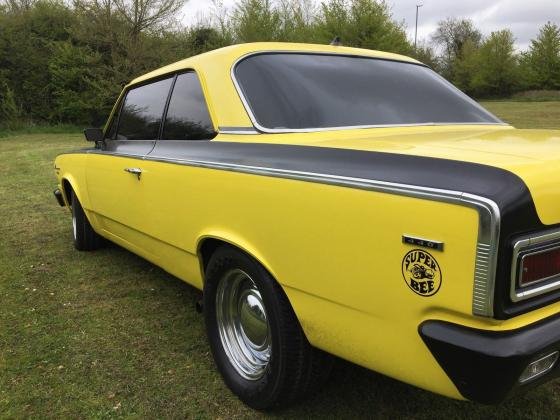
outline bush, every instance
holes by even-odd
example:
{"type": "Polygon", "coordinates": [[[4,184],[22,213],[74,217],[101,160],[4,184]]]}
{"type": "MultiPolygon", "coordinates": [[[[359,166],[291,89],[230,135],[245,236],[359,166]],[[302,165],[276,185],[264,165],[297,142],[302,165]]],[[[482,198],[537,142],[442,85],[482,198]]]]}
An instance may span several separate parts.
{"type": "Polygon", "coordinates": [[[0,80],[0,127],[5,128],[12,129],[19,125],[20,121],[20,110],[16,103],[14,92],[10,88],[5,80],[0,80]]]}

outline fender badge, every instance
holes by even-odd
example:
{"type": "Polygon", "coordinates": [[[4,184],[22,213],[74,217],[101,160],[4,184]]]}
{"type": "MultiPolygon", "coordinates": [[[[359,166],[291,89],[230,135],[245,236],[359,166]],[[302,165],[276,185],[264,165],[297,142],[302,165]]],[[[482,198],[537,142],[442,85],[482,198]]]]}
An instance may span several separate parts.
{"type": "Polygon", "coordinates": [[[431,240],[422,238],[409,236],[404,234],[402,237],[402,242],[406,244],[423,247],[428,248],[434,250],[443,251],[444,243],[440,241],[431,240]]]}
{"type": "Polygon", "coordinates": [[[406,284],[412,291],[421,296],[427,297],[436,294],[441,287],[442,279],[442,275],[441,270],[437,261],[431,254],[424,250],[419,249],[415,249],[408,252],[404,257],[402,261],[402,274],[406,284]]]}

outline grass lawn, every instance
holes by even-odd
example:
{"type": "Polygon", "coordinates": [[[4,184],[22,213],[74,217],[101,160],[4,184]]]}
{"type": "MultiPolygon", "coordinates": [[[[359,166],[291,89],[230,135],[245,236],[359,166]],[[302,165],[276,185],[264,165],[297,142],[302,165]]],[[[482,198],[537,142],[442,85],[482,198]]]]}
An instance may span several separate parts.
{"type": "MultiPolygon", "coordinates": [[[[51,193],[55,183],[51,162],[59,152],[85,146],[81,135],[72,133],[44,134],[8,135],[0,139],[0,381],[0,418],[44,417],[239,418],[264,416],[244,406],[226,388],[214,367],[205,338],[202,317],[193,310],[198,292],[149,263],[114,245],[93,253],[79,253],[72,248],[70,215],[57,205],[51,193]]],[[[560,381],[554,381],[494,408],[450,400],[407,385],[341,361],[328,384],[313,398],[289,409],[273,412],[268,416],[287,418],[361,417],[400,418],[555,418],[560,416],[560,381]]],[[[559,126],[560,103],[514,103],[520,107],[544,107],[549,118],[529,118],[527,112],[504,103],[492,102],[489,107],[506,120],[515,123],[534,121],[537,126],[559,126]]]]}
{"type": "Polygon", "coordinates": [[[518,128],[545,128],[560,129],[560,101],[534,102],[510,101],[484,101],[480,103],[486,108],[504,121],[518,128]]]}

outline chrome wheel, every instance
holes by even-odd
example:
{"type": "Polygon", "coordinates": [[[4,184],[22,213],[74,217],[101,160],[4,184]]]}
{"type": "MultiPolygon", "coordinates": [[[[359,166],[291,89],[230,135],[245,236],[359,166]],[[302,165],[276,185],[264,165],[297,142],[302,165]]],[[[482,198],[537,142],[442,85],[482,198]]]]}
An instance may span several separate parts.
{"type": "Polygon", "coordinates": [[[240,269],[231,269],[221,278],[218,284],[216,296],[216,319],[222,346],[231,364],[242,377],[248,380],[258,380],[263,376],[270,359],[271,349],[270,329],[262,297],[256,285],[249,275],[240,269]]]}
{"type": "Polygon", "coordinates": [[[74,211],[72,211],[72,218],[73,236],[75,240],[77,237],[77,225],[76,216],[74,211]]]}

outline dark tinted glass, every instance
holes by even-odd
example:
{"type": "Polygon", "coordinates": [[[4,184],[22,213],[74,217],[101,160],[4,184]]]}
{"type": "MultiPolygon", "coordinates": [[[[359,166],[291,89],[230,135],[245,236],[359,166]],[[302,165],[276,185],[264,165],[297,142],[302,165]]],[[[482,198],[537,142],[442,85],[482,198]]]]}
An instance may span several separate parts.
{"type": "Polygon", "coordinates": [[[323,55],[279,53],[257,55],[246,58],[236,66],[235,74],[252,111],[261,126],[272,129],[295,129],[377,125],[443,123],[496,123],[500,121],[430,69],[416,64],[376,59],[331,55],[323,55]]]}
{"type": "Polygon", "coordinates": [[[171,98],[164,126],[162,139],[177,140],[193,140],[210,139],[214,137],[215,133],[213,128],[200,84],[197,75],[193,72],[178,75],[171,98]]]}
{"type": "Polygon", "coordinates": [[[157,139],[164,108],[172,81],[172,77],[152,83],[128,90],[121,113],[118,130],[117,139],[124,140],[152,140],[157,139]]]}

